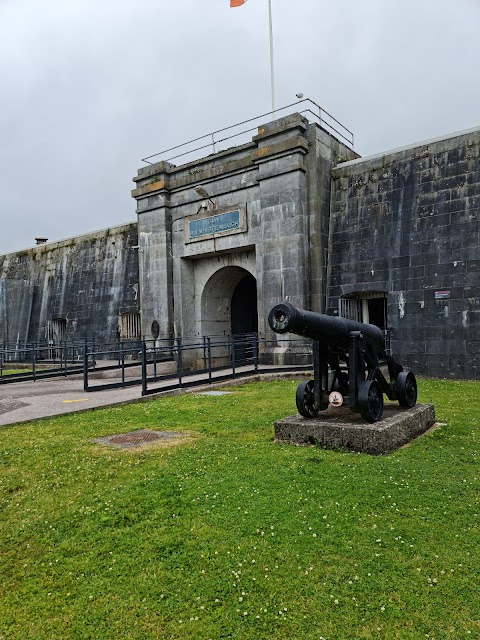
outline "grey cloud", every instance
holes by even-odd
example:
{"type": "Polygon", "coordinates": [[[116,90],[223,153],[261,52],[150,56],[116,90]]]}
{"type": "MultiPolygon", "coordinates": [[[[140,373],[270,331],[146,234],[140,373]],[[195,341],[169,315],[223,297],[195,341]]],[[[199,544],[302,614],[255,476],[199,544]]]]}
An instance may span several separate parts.
{"type": "MultiPolygon", "coordinates": [[[[131,179],[145,156],[211,131],[270,110],[267,0],[251,0],[242,7],[230,10],[228,0],[140,0],[136,2],[79,0],[0,0],[0,79],[2,90],[0,113],[0,253],[31,246],[35,235],[45,235],[54,240],[135,219],[131,179]]],[[[408,0],[401,3],[378,0],[329,3],[318,0],[272,0],[273,9],[277,107],[293,102],[299,90],[323,106],[355,132],[357,150],[364,155],[478,125],[479,90],[476,80],[480,44],[475,31],[479,21],[480,8],[476,1],[408,0]]]]}

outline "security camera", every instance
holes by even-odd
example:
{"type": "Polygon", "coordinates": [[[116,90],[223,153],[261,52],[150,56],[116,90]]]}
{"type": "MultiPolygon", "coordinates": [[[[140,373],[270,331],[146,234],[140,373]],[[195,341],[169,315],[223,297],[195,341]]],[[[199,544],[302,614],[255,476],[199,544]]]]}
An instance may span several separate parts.
{"type": "Polygon", "coordinates": [[[297,93],[296,96],[299,100],[303,99],[304,95],[303,93],[297,93]]]}

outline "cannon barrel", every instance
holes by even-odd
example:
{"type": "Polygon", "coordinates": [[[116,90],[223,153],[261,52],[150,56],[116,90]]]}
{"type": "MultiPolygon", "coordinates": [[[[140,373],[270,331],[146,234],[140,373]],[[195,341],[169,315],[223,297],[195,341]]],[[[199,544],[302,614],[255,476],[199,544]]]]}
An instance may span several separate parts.
{"type": "Polygon", "coordinates": [[[271,329],[277,333],[283,334],[288,332],[307,337],[321,342],[348,348],[349,334],[353,331],[359,331],[372,340],[380,349],[384,350],[384,335],[381,329],[374,325],[361,323],[355,321],[299,309],[287,302],[283,302],[274,306],[269,313],[268,320],[271,329]]]}

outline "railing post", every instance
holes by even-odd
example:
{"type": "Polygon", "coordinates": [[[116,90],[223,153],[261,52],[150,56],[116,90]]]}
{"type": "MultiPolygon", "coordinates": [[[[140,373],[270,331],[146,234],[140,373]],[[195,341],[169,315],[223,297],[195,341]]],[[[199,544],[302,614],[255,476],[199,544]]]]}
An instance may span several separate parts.
{"type": "Polygon", "coordinates": [[[231,356],[232,370],[232,374],[235,379],[235,340],[233,334],[231,337],[231,356]]]}
{"type": "Polygon", "coordinates": [[[207,351],[208,375],[209,385],[212,381],[212,369],[211,348],[211,338],[207,336],[207,351]]]}
{"type": "Polygon", "coordinates": [[[177,346],[177,372],[179,383],[179,387],[183,386],[182,385],[182,377],[183,373],[182,366],[182,339],[178,338],[176,342],[177,346]]]}
{"type": "Polygon", "coordinates": [[[83,355],[83,385],[84,391],[88,391],[88,356],[89,356],[88,352],[87,341],[85,341],[83,355]]]}
{"type": "Polygon", "coordinates": [[[146,343],[142,341],[141,358],[141,367],[142,389],[142,396],[147,395],[147,356],[146,343]]]}
{"type": "Polygon", "coordinates": [[[205,336],[203,336],[203,369],[204,371],[207,367],[207,356],[206,351],[207,337],[205,336]]]}
{"type": "Polygon", "coordinates": [[[257,333],[253,338],[254,358],[254,368],[256,372],[258,369],[258,362],[259,342],[259,337],[257,333]]]}
{"type": "Polygon", "coordinates": [[[36,349],[35,344],[34,342],[32,349],[32,369],[33,379],[35,382],[36,378],[36,349]]]}
{"type": "Polygon", "coordinates": [[[121,375],[122,386],[124,386],[125,380],[125,353],[122,344],[121,351],[121,367],[122,377],[121,375]]]}

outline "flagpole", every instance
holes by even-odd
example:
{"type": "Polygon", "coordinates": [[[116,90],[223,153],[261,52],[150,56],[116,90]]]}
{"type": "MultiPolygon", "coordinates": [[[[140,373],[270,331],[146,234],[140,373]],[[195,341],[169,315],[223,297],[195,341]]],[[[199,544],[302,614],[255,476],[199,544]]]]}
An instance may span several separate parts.
{"type": "Polygon", "coordinates": [[[270,52],[270,60],[271,82],[271,90],[272,112],[272,120],[276,119],[275,118],[275,98],[274,75],[274,69],[273,46],[273,40],[272,17],[271,0],[268,0],[269,14],[269,30],[270,52]]]}

